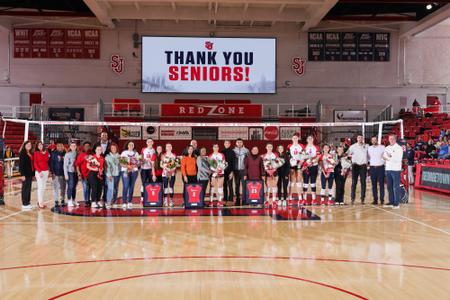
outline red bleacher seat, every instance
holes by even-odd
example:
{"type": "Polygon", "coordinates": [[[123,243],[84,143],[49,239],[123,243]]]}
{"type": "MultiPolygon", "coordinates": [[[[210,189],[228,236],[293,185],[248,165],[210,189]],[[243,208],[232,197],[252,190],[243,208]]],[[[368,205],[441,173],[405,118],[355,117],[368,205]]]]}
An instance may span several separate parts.
{"type": "Polygon", "coordinates": [[[141,103],[140,99],[119,99],[115,98],[117,99],[113,99],[113,112],[117,113],[118,112],[141,112],[141,103]]]}

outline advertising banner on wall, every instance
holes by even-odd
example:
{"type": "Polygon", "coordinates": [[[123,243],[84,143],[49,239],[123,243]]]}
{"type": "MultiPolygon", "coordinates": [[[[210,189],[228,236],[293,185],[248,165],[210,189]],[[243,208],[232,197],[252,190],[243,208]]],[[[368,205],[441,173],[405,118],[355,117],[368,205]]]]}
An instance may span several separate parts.
{"type": "Polygon", "coordinates": [[[165,126],[164,126],[160,126],[160,140],[190,140],[192,137],[192,128],[190,127],[165,126]]]}
{"type": "Polygon", "coordinates": [[[142,129],[142,138],[145,140],[150,138],[156,140],[159,138],[159,127],[151,126],[144,126],[142,129]]]}
{"type": "Polygon", "coordinates": [[[248,127],[219,127],[218,130],[218,139],[221,140],[235,140],[239,138],[243,140],[248,140],[248,127]]]}
{"type": "Polygon", "coordinates": [[[299,127],[280,127],[280,140],[291,140],[293,135],[296,134],[300,135],[301,133],[301,128],[299,127]]]}
{"type": "Polygon", "coordinates": [[[276,38],[221,38],[199,37],[166,37],[144,36],[142,40],[142,92],[159,93],[258,93],[272,94],[276,92],[276,38]]]}
{"type": "Polygon", "coordinates": [[[352,111],[348,110],[335,110],[334,113],[334,122],[338,123],[341,122],[367,122],[367,111],[365,110],[356,110],[352,111]]]}
{"type": "Polygon", "coordinates": [[[279,128],[275,126],[269,126],[264,128],[264,139],[267,140],[278,140],[279,138],[279,128]]]}
{"type": "Polygon", "coordinates": [[[123,140],[141,140],[142,138],[142,128],[139,126],[121,126],[120,129],[120,139],[123,140]]]}

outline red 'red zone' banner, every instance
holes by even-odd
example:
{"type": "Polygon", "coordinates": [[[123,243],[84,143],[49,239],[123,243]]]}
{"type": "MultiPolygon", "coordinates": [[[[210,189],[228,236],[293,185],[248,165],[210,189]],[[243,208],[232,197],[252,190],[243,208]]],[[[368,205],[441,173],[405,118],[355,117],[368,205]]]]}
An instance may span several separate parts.
{"type": "Polygon", "coordinates": [[[161,104],[161,116],[164,117],[235,117],[262,117],[262,106],[258,104],[161,104]]]}

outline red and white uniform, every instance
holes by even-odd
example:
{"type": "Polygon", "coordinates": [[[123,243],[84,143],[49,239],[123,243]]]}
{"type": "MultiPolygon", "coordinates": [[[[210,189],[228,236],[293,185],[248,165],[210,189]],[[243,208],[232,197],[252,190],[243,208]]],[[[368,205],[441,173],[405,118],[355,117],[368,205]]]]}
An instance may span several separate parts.
{"type": "MultiPolygon", "coordinates": [[[[226,163],[225,157],[223,153],[213,153],[209,155],[209,160],[213,160],[217,161],[217,165],[219,165],[221,163],[226,163]]],[[[224,174],[224,170],[212,170],[210,171],[217,172],[218,177],[219,176],[223,176],[224,174]]]]}
{"type": "MultiPolygon", "coordinates": [[[[174,176],[175,172],[176,174],[176,168],[173,172],[172,170],[172,174],[168,174],[170,173],[170,170],[163,168],[162,176],[165,177],[174,176]]],[[[177,158],[176,154],[172,152],[173,153],[167,154],[169,153],[164,153],[161,158],[161,161],[164,161],[164,158],[168,157],[169,158],[173,158],[175,160],[177,158]]]]}
{"type": "Polygon", "coordinates": [[[298,163],[301,159],[303,152],[305,148],[304,145],[300,144],[295,144],[297,145],[291,144],[289,144],[287,148],[291,157],[290,162],[291,167],[294,167],[298,165],[298,163]]]}
{"type": "Polygon", "coordinates": [[[322,154],[320,157],[320,161],[322,162],[322,166],[323,170],[332,173],[330,172],[334,172],[334,168],[336,164],[336,159],[335,155],[331,154],[322,154]],[[334,164],[332,163],[334,160],[334,164]]]}
{"type": "Polygon", "coordinates": [[[158,200],[159,195],[161,188],[161,186],[159,185],[147,185],[146,190],[147,190],[148,200],[148,201],[153,202],[157,202],[158,200]]]}
{"type": "Polygon", "coordinates": [[[320,154],[320,149],[318,146],[314,145],[306,145],[304,150],[306,155],[308,155],[309,158],[313,160],[312,166],[314,166],[318,165],[318,160],[316,159],[320,154]]]}
{"type": "Polygon", "coordinates": [[[146,147],[142,149],[141,154],[144,161],[141,167],[141,169],[147,170],[152,169],[152,163],[150,162],[154,161],[153,157],[155,154],[155,150],[152,148],[150,149],[146,147]]]}

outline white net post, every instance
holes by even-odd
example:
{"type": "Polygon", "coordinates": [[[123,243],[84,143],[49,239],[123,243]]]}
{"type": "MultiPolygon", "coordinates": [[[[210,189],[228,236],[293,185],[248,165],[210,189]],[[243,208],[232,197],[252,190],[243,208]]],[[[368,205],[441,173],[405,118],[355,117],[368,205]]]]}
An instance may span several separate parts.
{"type": "Polygon", "coordinates": [[[40,125],[40,141],[44,142],[44,136],[45,138],[44,133],[44,125],[42,122],[40,125]]]}
{"type": "Polygon", "coordinates": [[[382,139],[383,127],[383,122],[381,122],[379,123],[378,134],[378,144],[381,144],[382,139]]]}
{"type": "Polygon", "coordinates": [[[25,121],[24,137],[24,142],[28,140],[29,136],[29,124],[31,124],[27,121],[26,123],[25,121]]]}

